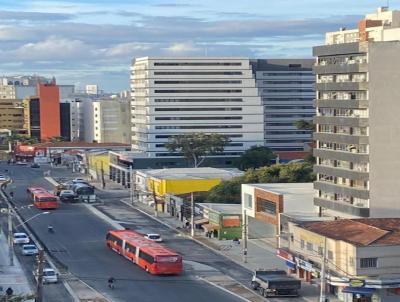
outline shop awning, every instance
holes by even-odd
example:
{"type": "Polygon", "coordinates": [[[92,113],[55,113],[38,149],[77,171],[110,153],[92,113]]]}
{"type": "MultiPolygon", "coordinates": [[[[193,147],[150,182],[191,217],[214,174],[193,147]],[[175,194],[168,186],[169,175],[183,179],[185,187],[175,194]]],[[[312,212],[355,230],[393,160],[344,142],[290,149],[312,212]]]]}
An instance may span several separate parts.
{"type": "Polygon", "coordinates": [[[196,225],[200,225],[208,223],[210,221],[206,218],[202,218],[204,219],[199,219],[194,221],[195,226],[196,225]]]}
{"type": "Polygon", "coordinates": [[[204,224],[202,225],[203,229],[205,229],[207,231],[211,231],[218,230],[220,229],[219,225],[213,224],[204,224]]]}
{"type": "Polygon", "coordinates": [[[294,263],[290,261],[286,261],[286,266],[291,269],[296,269],[296,264],[294,264],[294,263]]]}
{"type": "Polygon", "coordinates": [[[374,293],[376,289],[372,288],[358,287],[346,287],[341,291],[344,293],[360,294],[368,296],[370,296],[374,293]]]}

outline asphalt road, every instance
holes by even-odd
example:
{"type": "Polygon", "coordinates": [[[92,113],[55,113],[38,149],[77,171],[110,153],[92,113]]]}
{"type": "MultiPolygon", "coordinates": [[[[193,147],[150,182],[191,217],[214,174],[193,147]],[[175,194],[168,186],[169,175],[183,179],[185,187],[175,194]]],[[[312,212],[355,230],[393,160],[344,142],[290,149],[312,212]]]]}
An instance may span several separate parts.
{"type": "MultiPolygon", "coordinates": [[[[55,256],[68,267],[70,272],[88,284],[114,301],[152,301],[189,301],[193,302],[208,301],[241,301],[238,298],[200,281],[189,271],[180,276],[154,276],[150,275],[110,250],[105,245],[105,234],[111,228],[108,224],[91,213],[85,206],[78,204],[62,204],[60,208],[53,211],[48,215],[39,216],[28,223],[51,252],[55,256]],[[116,290],[107,289],[107,280],[110,275],[117,279],[116,290]],[[48,233],[47,228],[48,224],[54,225],[55,233],[48,233]]],[[[33,169],[27,166],[14,166],[0,165],[0,171],[9,170],[14,182],[8,190],[14,190],[14,201],[17,206],[25,206],[29,204],[26,193],[26,186],[41,186],[52,190],[51,185],[42,177],[44,169],[33,169]]],[[[25,220],[41,212],[33,207],[19,211],[25,220]]]]}

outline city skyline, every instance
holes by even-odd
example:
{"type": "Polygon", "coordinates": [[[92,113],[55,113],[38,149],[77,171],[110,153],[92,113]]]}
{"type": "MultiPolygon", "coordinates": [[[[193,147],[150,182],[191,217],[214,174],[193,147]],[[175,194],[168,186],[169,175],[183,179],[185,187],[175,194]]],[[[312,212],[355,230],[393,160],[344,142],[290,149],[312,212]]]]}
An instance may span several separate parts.
{"type": "MultiPolygon", "coordinates": [[[[265,3],[257,0],[248,5],[234,1],[201,1],[131,1],[127,4],[120,1],[113,3],[109,0],[97,1],[21,1],[17,3],[8,1],[0,1],[2,8],[0,15],[0,40],[2,41],[0,67],[0,74],[39,74],[49,76],[56,76],[59,82],[75,84],[82,86],[89,83],[96,83],[107,91],[117,91],[129,88],[129,67],[132,58],[144,56],[238,56],[256,58],[311,58],[312,46],[324,44],[324,32],[333,31],[344,26],[354,28],[363,15],[379,6],[386,5],[387,1],[372,0],[342,5],[337,1],[325,1],[323,6],[317,0],[298,1],[281,1],[277,3],[265,3]]],[[[391,1],[391,9],[400,8],[400,1],[391,1]]]]}

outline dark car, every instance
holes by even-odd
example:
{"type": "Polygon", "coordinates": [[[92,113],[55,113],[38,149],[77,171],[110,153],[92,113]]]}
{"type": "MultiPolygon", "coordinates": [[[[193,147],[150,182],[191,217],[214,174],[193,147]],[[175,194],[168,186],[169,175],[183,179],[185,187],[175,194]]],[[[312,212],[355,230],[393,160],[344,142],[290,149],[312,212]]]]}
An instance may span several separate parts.
{"type": "Polygon", "coordinates": [[[71,190],[62,190],[59,195],[60,201],[65,202],[74,202],[76,201],[76,197],[75,193],[71,190]]]}
{"type": "Polygon", "coordinates": [[[36,163],[32,163],[34,164],[31,164],[31,168],[40,168],[40,165],[36,163]]]}

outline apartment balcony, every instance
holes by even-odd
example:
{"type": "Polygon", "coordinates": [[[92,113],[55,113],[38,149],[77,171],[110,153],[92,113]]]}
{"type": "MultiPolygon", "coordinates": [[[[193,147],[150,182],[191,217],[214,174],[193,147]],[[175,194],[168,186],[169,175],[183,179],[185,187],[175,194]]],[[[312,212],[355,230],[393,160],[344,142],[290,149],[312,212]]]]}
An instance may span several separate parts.
{"type": "Polygon", "coordinates": [[[369,199],[369,190],[364,188],[352,187],[321,181],[315,181],[314,184],[314,189],[332,193],[340,194],[357,198],[365,199],[369,199]]]}
{"type": "Polygon", "coordinates": [[[367,163],[369,160],[369,154],[348,152],[336,150],[323,149],[319,149],[315,148],[314,150],[313,148],[313,155],[316,157],[320,157],[329,159],[336,160],[348,161],[356,163],[367,163]]]}
{"type": "Polygon", "coordinates": [[[367,127],[369,124],[369,120],[368,118],[358,117],[349,117],[329,116],[315,116],[314,119],[314,124],[320,124],[348,126],[351,127],[367,127]]]}
{"type": "Polygon", "coordinates": [[[330,82],[328,83],[316,83],[315,86],[315,90],[322,91],[350,91],[367,90],[368,88],[368,82],[330,82]]]}
{"type": "Polygon", "coordinates": [[[321,75],[324,74],[335,74],[339,73],[341,74],[352,73],[367,72],[368,70],[368,64],[366,63],[362,63],[358,64],[337,64],[317,65],[313,67],[315,74],[321,75]]]}
{"type": "Polygon", "coordinates": [[[317,46],[313,47],[313,56],[316,57],[326,56],[345,55],[349,54],[351,55],[359,53],[366,53],[368,49],[368,44],[366,43],[352,42],[354,43],[346,43],[327,45],[317,46]]]}
{"type": "Polygon", "coordinates": [[[314,132],[313,135],[313,139],[316,140],[327,142],[331,142],[349,144],[358,144],[356,145],[364,144],[368,144],[369,142],[369,137],[367,136],[349,135],[337,133],[330,133],[314,132]]]}
{"type": "Polygon", "coordinates": [[[332,176],[337,177],[341,177],[356,180],[361,180],[365,181],[369,180],[369,172],[364,172],[337,167],[333,167],[321,165],[314,165],[313,169],[315,173],[323,174],[332,176]]]}
{"type": "Polygon", "coordinates": [[[370,209],[367,207],[361,207],[353,205],[349,203],[339,201],[329,200],[319,197],[314,197],[314,206],[318,206],[338,212],[344,213],[349,215],[361,217],[369,217],[370,215],[370,209]]]}
{"type": "Polygon", "coordinates": [[[369,107],[369,101],[367,100],[353,100],[355,99],[348,100],[328,99],[318,99],[314,100],[314,107],[323,108],[334,108],[355,109],[365,109],[369,107]]]}

